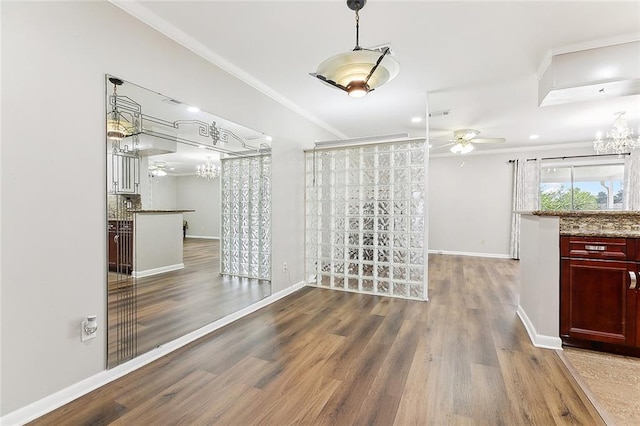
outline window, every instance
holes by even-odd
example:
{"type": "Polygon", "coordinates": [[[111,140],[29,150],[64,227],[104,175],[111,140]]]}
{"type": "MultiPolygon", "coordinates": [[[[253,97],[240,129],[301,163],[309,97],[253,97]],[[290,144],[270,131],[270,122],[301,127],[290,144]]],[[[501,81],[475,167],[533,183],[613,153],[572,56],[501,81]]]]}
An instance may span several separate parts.
{"type": "Polygon", "coordinates": [[[553,211],[564,210],[621,210],[623,205],[624,162],[615,163],[579,165],[555,164],[542,164],[540,172],[540,198],[541,210],[553,211]]]}

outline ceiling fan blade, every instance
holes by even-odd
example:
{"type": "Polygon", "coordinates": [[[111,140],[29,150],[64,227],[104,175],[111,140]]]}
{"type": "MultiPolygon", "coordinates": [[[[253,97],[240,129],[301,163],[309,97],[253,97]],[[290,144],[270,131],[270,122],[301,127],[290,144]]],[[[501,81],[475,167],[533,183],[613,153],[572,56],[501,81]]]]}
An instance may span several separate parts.
{"type": "Polygon", "coordinates": [[[455,145],[457,143],[453,142],[449,142],[451,143],[448,143],[436,146],[434,145],[429,149],[433,150],[437,150],[451,146],[455,145]]]}
{"type": "Polygon", "coordinates": [[[389,52],[389,47],[386,47],[374,66],[371,70],[364,82],[367,84],[370,78],[373,74],[381,62],[385,55],[386,56],[389,52]]]}
{"type": "Polygon", "coordinates": [[[469,141],[476,144],[483,144],[498,143],[502,143],[506,142],[506,138],[473,138],[473,139],[469,141]]]}
{"type": "Polygon", "coordinates": [[[467,141],[474,140],[480,133],[480,131],[473,129],[458,129],[453,132],[454,138],[457,139],[462,139],[467,141]]]}
{"type": "Polygon", "coordinates": [[[339,89],[345,91],[347,91],[346,87],[343,86],[339,84],[332,80],[326,78],[326,77],[316,73],[309,73],[309,75],[310,75],[317,78],[323,82],[331,86],[339,89]]]}

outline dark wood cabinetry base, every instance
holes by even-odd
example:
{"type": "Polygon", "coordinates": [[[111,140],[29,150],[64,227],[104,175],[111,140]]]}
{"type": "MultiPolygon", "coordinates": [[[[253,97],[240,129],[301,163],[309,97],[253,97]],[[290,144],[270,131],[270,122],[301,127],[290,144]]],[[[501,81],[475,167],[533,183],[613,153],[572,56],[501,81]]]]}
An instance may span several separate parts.
{"type": "Polygon", "coordinates": [[[560,289],[560,335],[565,345],[635,356],[640,356],[640,293],[638,288],[640,259],[640,239],[631,238],[583,237],[562,236],[560,243],[561,260],[560,289]]]}

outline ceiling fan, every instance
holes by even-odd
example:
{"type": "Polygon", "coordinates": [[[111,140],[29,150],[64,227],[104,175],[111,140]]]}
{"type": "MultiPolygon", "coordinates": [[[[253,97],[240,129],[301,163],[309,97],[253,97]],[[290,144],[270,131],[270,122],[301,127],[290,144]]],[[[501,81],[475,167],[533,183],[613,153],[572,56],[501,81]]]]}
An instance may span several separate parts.
{"type": "Polygon", "coordinates": [[[166,168],[166,163],[162,162],[156,162],[148,166],[149,177],[160,177],[165,176],[167,175],[166,168]]]}
{"type": "Polygon", "coordinates": [[[506,138],[478,138],[480,131],[473,129],[458,129],[453,132],[453,139],[451,139],[449,143],[442,145],[436,148],[442,148],[447,146],[451,146],[450,151],[457,154],[465,154],[474,150],[474,144],[504,143],[506,138]]]}

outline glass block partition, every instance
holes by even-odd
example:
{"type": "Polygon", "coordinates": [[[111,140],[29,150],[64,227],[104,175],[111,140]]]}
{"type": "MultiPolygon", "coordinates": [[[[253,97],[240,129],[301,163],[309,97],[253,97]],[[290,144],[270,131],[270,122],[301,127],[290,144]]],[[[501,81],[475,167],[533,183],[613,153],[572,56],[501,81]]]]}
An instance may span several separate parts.
{"type": "Polygon", "coordinates": [[[426,154],[424,142],[402,142],[354,147],[325,149],[306,153],[306,274],[316,286],[349,291],[424,300],[426,296],[425,193],[426,154]]]}
{"type": "Polygon", "coordinates": [[[259,279],[270,280],[271,264],[271,164],[271,155],[223,159],[221,174],[222,221],[221,254],[221,273],[225,274],[259,279]]]}

